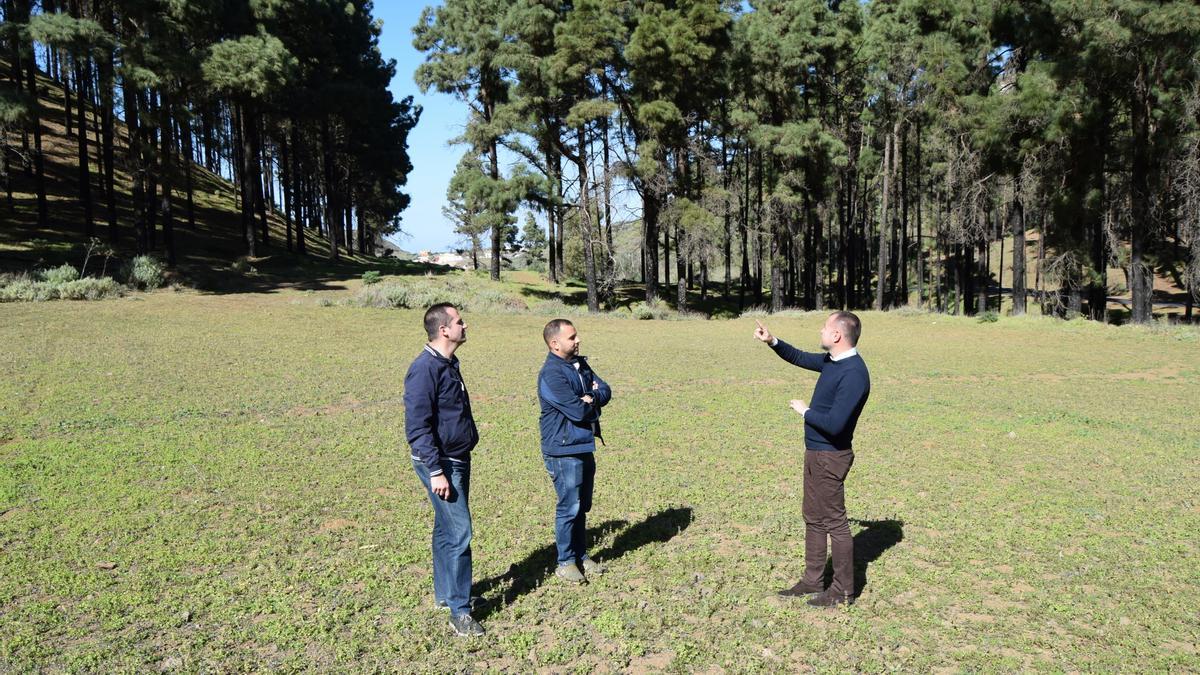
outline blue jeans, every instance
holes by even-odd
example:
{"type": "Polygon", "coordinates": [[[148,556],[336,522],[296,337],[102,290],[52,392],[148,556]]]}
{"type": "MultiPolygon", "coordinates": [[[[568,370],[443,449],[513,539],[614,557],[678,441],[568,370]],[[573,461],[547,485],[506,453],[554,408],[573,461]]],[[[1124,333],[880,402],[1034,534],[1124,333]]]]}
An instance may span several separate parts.
{"type": "Polygon", "coordinates": [[[470,464],[445,460],[441,462],[443,474],[451,484],[450,499],[444,500],[432,493],[429,470],[421,461],[413,460],[414,469],[425,488],[434,510],[434,524],[432,534],[433,576],[435,601],[447,603],[452,615],[469,614],[472,577],[472,555],[471,550],[472,526],[469,502],[470,464]]]}
{"type": "Polygon", "coordinates": [[[557,497],[555,525],[555,537],[559,564],[580,563],[588,557],[586,551],[586,515],[591,509],[596,468],[593,452],[575,455],[559,456],[544,456],[544,463],[553,482],[557,497]]]}

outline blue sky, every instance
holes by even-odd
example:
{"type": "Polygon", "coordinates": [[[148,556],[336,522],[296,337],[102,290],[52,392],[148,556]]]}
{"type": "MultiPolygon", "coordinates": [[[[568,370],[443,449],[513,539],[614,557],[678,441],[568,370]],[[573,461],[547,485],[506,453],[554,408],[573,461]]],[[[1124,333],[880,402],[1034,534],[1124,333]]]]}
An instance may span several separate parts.
{"type": "Polygon", "coordinates": [[[379,46],[385,58],[396,60],[397,72],[390,89],[397,99],[412,95],[415,102],[423,107],[420,121],[409,137],[409,152],[414,167],[404,191],[412,197],[411,205],[402,215],[401,227],[407,235],[394,237],[398,245],[408,251],[448,249],[457,242],[451,226],[441,212],[448,184],[463,148],[448,145],[448,140],[460,134],[468,113],[466,106],[452,97],[435,91],[422,95],[413,79],[413,73],[425,57],[412,46],[412,27],[418,22],[422,9],[429,3],[418,0],[383,0],[374,4],[374,16],[384,22],[379,46]]]}

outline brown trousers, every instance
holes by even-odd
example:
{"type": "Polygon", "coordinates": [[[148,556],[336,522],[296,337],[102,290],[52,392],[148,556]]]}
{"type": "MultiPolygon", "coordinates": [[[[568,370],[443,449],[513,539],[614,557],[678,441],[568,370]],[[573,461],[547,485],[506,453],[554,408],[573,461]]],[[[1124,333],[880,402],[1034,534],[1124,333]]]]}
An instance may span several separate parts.
{"type": "Polygon", "coordinates": [[[854,455],[852,450],[832,451],[806,450],[805,456],[803,490],[803,516],[806,524],[805,553],[806,567],[803,582],[807,585],[822,585],[827,559],[827,536],[832,542],[833,580],[828,592],[850,596],[855,593],[854,574],[853,540],[848,523],[844,497],[844,481],[853,463],[854,455]]]}

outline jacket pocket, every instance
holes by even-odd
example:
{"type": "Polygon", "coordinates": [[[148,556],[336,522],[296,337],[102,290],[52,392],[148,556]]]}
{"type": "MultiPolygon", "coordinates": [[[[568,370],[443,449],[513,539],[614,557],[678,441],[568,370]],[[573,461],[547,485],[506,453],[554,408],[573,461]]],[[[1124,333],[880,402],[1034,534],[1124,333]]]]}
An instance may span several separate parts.
{"type": "Polygon", "coordinates": [[[590,425],[582,426],[567,419],[564,430],[560,435],[560,445],[566,446],[582,444],[592,440],[592,433],[590,425]]]}

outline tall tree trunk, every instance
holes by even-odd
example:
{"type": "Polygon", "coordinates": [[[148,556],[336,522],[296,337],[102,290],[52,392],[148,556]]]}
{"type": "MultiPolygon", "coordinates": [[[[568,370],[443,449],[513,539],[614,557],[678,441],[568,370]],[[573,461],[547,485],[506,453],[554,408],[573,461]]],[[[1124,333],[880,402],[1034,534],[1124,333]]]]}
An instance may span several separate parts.
{"type": "Polygon", "coordinates": [[[146,253],[145,222],[143,204],[145,189],[145,169],[142,151],[142,136],[140,121],[140,110],[141,100],[136,87],[129,79],[123,77],[122,84],[123,105],[125,113],[125,123],[127,131],[127,167],[132,176],[132,211],[134,219],[134,233],[136,250],[140,253],[146,253]]]}
{"type": "Polygon", "coordinates": [[[1020,196],[1021,192],[1021,180],[1018,176],[1016,188],[1016,198],[1013,205],[1014,213],[1010,216],[1011,220],[1013,243],[1012,280],[1013,316],[1023,316],[1026,312],[1026,236],[1025,209],[1020,196]]]}
{"type": "Polygon", "coordinates": [[[557,278],[560,283],[566,281],[565,260],[565,210],[562,202],[563,188],[562,155],[556,152],[554,156],[552,186],[555,198],[554,205],[556,212],[555,222],[557,227],[557,253],[556,257],[557,269],[557,278]]]}
{"type": "Polygon", "coordinates": [[[239,170],[242,199],[241,204],[241,215],[243,226],[243,232],[247,246],[247,256],[252,257],[257,257],[257,237],[254,231],[254,202],[252,182],[254,174],[253,167],[254,152],[251,127],[253,123],[254,113],[248,104],[236,106],[238,122],[237,126],[240,149],[240,163],[239,170]]]}
{"type": "Polygon", "coordinates": [[[86,84],[90,79],[90,68],[86,59],[77,56],[72,58],[74,74],[78,92],[77,119],[78,178],[79,182],[79,200],[83,212],[85,237],[90,238],[95,235],[94,218],[91,197],[91,185],[85,100],[87,88],[86,84]]]}
{"type": "Polygon", "coordinates": [[[662,244],[664,257],[663,273],[664,275],[664,286],[670,287],[671,283],[670,268],[671,262],[670,239],[670,223],[662,228],[663,232],[663,240],[662,244]]]}
{"type": "MultiPolygon", "coordinates": [[[[889,213],[890,179],[892,171],[895,131],[886,137],[882,171],[881,212],[879,223],[878,238],[877,276],[874,309],[878,311],[884,309],[884,297],[886,281],[889,213]]],[[[898,130],[900,122],[896,121],[894,129],[898,130]]]]}
{"type": "MultiPolygon", "coordinates": [[[[596,281],[595,236],[592,220],[592,212],[589,202],[590,193],[588,169],[588,141],[585,127],[581,126],[577,129],[578,147],[576,161],[579,185],[579,198],[577,223],[583,246],[588,310],[592,313],[599,312],[599,301],[596,281]]],[[[498,268],[493,272],[498,279],[498,268]]],[[[494,245],[498,235],[493,234],[494,245]]],[[[498,232],[500,228],[492,228],[498,232]]]]}
{"type": "Polygon", "coordinates": [[[161,207],[163,235],[167,266],[174,267],[176,263],[176,256],[171,201],[173,181],[173,171],[172,162],[175,155],[171,109],[172,101],[168,92],[169,85],[161,91],[160,106],[161,150],[160,160],[161,172],[161,207]]]}
{"type": "Polygon", "coordinates": [[[329,119],[326,115],[322,122],[322,134],[323,160],[325,184],[325,223],[328,234],[330,246],[329,258],[333,260],[339,260],[338,241],[341,232],[340,219],[337,202],[339,191],[335,185],[335,176],[334,157],[329,119]]]}
{"type": "Polygon", "coordinates": [[[659,198],[654,187],[647,182],[642,188],[643,210],[643,240],[642,245],[645,259],[644,282],[646,303],[654,304],[658,298],[658,254],[657,233],[660,210],[659,198]]]}
{"type": "Polygon", "coordinates": [[[676,291],[677,311],[687,311],[687,293],[690,276],[688,268],[690,264],[682,245],[683,239],[677,219],[675,225],[676,273],[676,291]]]}
{"type": "Polygon", "coordinates": [[[146,249],[151,250],[156,249],[156,226],[158,211],[158,178],[153,158],[155,148],[158,142],[157,132],[153,125],[153,120],[157,119],[159,107],[157,95],[152,88],[145,94],[148,123],[142,125],[141,130],[144,135],[143,144],[144,152],[146,156],[143,164],[147,169],[148,184],[143,207],[146,213],[145,221],[146,249]]]}
{"type": "Polygon", "coordinates": [[[547,248],[547,272],[550,283],[555,284],[559,283],[556,260],[556,237],[557,233],[556,222],[556,218],[557,210],[552,201],[547,207],[548,235],[547,248]]]}
{"type": "Polygon", "coordinates": [[[749,218],[751,206],[750,181],[751,169],[751,154],[748,148],[744,149],[743,203],[739,215],[739,231],[741,246],[741,261],[738,298],[739,312],[745,309],[745,298],[750,280],[749,218]]]}
{"type": "MultiPolygon", "coordinates": [[[[119,242],[119,236],[115,189],[115,148],[114,129],[115,125],[114,96],[114,49],[105,48],[99,61],[102,135],[104,181],[109,242],[114,245],[119,242]]],[[[104,17],[104,28],[111,33],[114,29],[113,2],[105,4],[104,17]]],[[[99,17],[99,0],[95,0],[94,10],[99,17]]]]}
{"type": "Polygon", "coordinates": [[[1152,108],[1150,75],[1144,59],[1140,57],[1130,107],[1130,124],[1133,137],[1131,171],[1131,203],[1132,207],[1131,248],[1128,276],[1132,299],[1132,321],[1141,325],[1152,321],[1152,276],[1148,265],[1145,260],[1145,248],[1151,229],[1152,210],[1151,177],[1151,138],[1152,108]]]}
{"type": "Polygon", "coordinates": [[[62,59],[68,58],[66,54],[61,52],[56,48],[51,48],[48,63],[50,69],[49,76],[59,82],[63,92],[65,132],[67,136],[73,136],[75,132],[74,124],[75,112],[72,102],[72,84],[70,78],[64,75],[61,67],[62,59]]]}
{"type": "Polygon", "coordinates": [[[251,157],[251,163],[248,168],[247,186],[251,188],[252,193],[246,196],[251,199],[259,219],[259,226],[262,245],[264,249],[268,248],[270,243],[269,226],[266,210],[265,198],[263,186],[265,173],[262,158],[263,154],[262,129],[262,115],[257,113],[248,118],[248,132],[252,140],[251,157]]]}
{"type": "MultiPolygon", "coordinates": [[[[490,278],[494,281],[500,281],[501,265],[501,249],[503,238],[503,226],[496,224],[491,229],[491,257],[489,271],[490,278]]],[[[499,182],[500,174],[498,164],[498,150],[496,141],[488,143],[488,165],[489,175],[493,181],[499,182]]],[[[580,153],[584,152],[581,147],[580,153]]]]}
{"type": "Polygon", "coordinates": [[[909,301],[909,201],[908,178],[908,128],[905,127],[901,142],[900,155],[900,192],[899,203],[901,211],[899,257],[899,293],[894,299],[894,303],[900,305],[907,305],[909,301]]]}
{"type": "MultiPolygon", "coordinates": [[[[601,127],[603,174],[603,209],[606,250],[604,269],[605,277],[611,279],[615,274],[615,252],[613,240],[611,198],[612,187],[610,145],[610,122],[608,116],[604,116],[601,120],[601,127]]],[[[604,94],[607,96],[607,87],[604,94]]],[[[606,283],[606,288],[611,285],[606,283]]]]}
{"type": "Polygon", "coordinates": [[[186,214],[189,231],[195,232],[196,228],[194,201],[194,189],[193,166],[195,159],[194,154],[193,137],[190,114],[185,104],[185,109],[179,117],[180,132],[183,146],[183,153],[186,159],[182,164],[182,169],[184,177],[186,197],[186,214]]]}
{"type": "Polygon", "coordinates": [[[763,297],[764,258],[763,253],[764,249],[763,242],[764,184],[765,180],[764,171],[764,162],[762,150],[758,150],[756,154],[757,158],[757,170],[756,174],[757,187],[755,221],[755,284],[754,293],[756,305],[762,305],[763,297]]]}
{"type": "MultiPolygon", "coordinates": [[[[40,98],[36,82],[36,70],[33,45],[31,41],[29,53],[25,59],[26,73],[26,88],[30,96],[30,125],[33,129],[34,143],[33,153],[39,228],[44,229],[48,227],[48,220],[41,122],[41,109],[40,98]]],[[[30,1],[26,0],[25,6],[29,7],[30,1]]],[[[24,15],[28,18],[28,9],[24,15]]]]}
{"type": "Polygon", "coordinates": [[[727,143],[728,139],[724,135],[721,139],[721,154],[722,186],[725,191],[724,206],[723,250],[724,256],[724,268],[723,297],[727,302],[731,291],[731,277],[732,265],[731,261],[732,247],[732,216],[731,205],[728,197],[731,180],[731,174],[727,143]]]}
{"type": "Polygon", "coordinates": [[[917,285],[917,302],[919,308],[923,308],[925,304],[925,248],[922,227],[922,186],[921,182],[923,169],[921,162],[921,125],[919,117],[915,125],[915,135],[914,156],[916,185],[915,190],[916,243],[917,285]]]}
{"type": "Polygon", "coordinates": [[[293,200],[295,204],[296,250],[301,255],[306,255],[305,221],[301,209],[303,202],[301,185],[302,150],[299,141],[298,123],[293,120],[290,130],[290,144],[292,151],[292,166],[290,171],[293,200]]]}
{"type": "Polygon", "coordinates": [[[286,132],[281,132],[279,141],[280,155],[281,188],[283,201],[283,212],[285,224],[285,239],[287,252],[293,251],[293,240],[292,197],[291,174],[289,162],[289,145],[286,132]]]}

